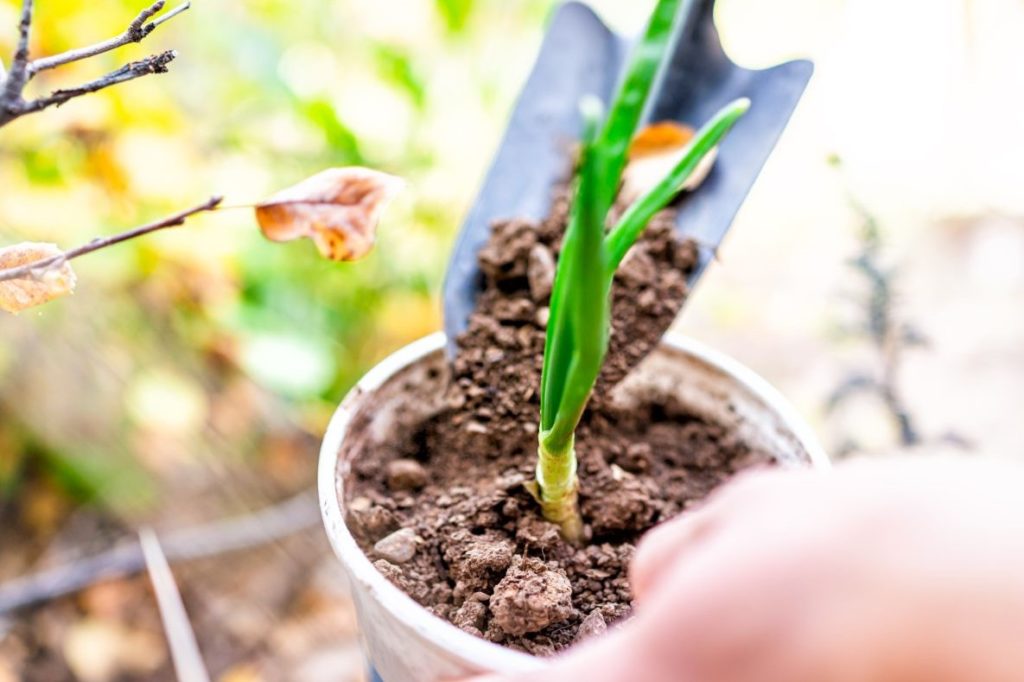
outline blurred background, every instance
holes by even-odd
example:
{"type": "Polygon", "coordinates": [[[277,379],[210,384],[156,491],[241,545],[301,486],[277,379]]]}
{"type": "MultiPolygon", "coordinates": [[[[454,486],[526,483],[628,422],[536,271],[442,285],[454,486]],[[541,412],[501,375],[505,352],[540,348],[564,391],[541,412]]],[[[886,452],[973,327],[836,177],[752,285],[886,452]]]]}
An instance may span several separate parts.
{"type": "MultiPolygon", "coordinates": [[[[307,241],[275,246],[263,240],[247,210],[228,211],[79,260],[77,294],[18,316],[0,316],[0,583],[50,567],[70,565],[131,538],[143,524],[167,532],[240,516],[298,495],[278,519],[284,538],[247,550],[174,565],[208,665],[218,680],[361,680],[363,673],[352,609],[320,529],[312,488],[319,439],[338,400],[370,365],[402,345],[440,327],[438,293],[454,232],[482,177],[540,41],[552,0],[195,0],[191,9],[134,46],[39,76],[39,92],[99,76],[127,61],[167,48],[180,52],[168,74],[138,80],[14,122],[0,130],[0,245],[28,240],[74,246],[223,194],[228,204],[249,204],[326,166],[362,164],[406,177],[409,189],[385,214],[374,254],[356,265],[324,262],[307,241]]],[[[827,449],[839,456],[908,450],[923,456],[946,449],[1024,457],[1024,434],[1016,415],[1024,399],[1024,128],[1018,115],[1024,104],[1024,2],[1014,0],[719,0],[716,14],[724,45],[735,61],[754,68],[805,55],[816,60],[816,76],[712,267],[676,327],[731,354],[773,382],[814,425],[827,449]]],[[[96,583],[75,594],[0,615],[0,680],[173,680],[157,612],[145,577],[96,583]]],[[[134,0],[38,0],[32,50],[44,56],[120,33],[145,3],[134,0]]],[[[591,4],[618,30],[638,31],[652,3],[594,0],[591,4]]],[[[15,38],[17,2],[0,0],[0,55],[8,60],[15,38]]]]}

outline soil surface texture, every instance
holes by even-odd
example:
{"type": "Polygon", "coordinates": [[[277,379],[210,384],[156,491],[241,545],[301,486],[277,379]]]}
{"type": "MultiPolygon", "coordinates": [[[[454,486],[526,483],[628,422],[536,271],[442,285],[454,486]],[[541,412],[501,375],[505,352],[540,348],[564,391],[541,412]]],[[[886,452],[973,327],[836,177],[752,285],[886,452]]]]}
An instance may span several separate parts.
{"type": "Polygon", "coordinates": [[[538,393],[551,281],[568,210],[567,196],[560,192],[549,218],[539,223],[522,220],[499,221],[479,258],[487,282],[467,331],[457,340],[459,350],[442,411],[410,429],[393,447],[373,448],[355,458],[346,486],[349,527],[378,569],[428,610],[467,631],[503,645],[541,655],[557,652],[628,617],[633,603],[626,571],[638,539],[647,529],[689,507],[738,470],[772,461],[767,453],[753,450],[725,427],[698,418],[677,405],[660,403],[620,409],[607,398],[611,388],[652,349],[686,298],[686,276],[696,262],[696,247],[676,237],[671,209],[658,215],[620,268],[613,289],[613,327],[607,363],[577,434],[581,507],[589,540],[582,548],[564,543],[556,526],[545,521],[523,484],[531,479],[536,456],[538,393]]]}

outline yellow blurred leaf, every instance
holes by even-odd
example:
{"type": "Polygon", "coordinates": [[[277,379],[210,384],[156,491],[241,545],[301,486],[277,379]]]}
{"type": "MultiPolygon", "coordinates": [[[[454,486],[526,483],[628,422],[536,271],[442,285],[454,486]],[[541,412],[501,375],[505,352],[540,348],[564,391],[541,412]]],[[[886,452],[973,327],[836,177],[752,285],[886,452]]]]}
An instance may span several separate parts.
{"type": "MultiPolygon", "coordinates": [[[[39,305],[73,292],[77,278],[67,261],[46,268],[41,272],[29,275],[22,278],[0,281],[0,309],[14,313],[39,305]]],[[[26,242],[0,249],[0,270],[16,268],[60,256],[62,252],[55,244],[26,242]]]]}
{"type": "MultiPolygon", "coordinates": [[[[629,160],[623,176],[623,197],[628,201],[634,201],[656,185],[676,166],[683,157],[686,147],[695,135],[694,129],[686,125],[670,121],[662,121],[647,126],[638,133],[631,144],[629,152],[629,160]]],[[[717,147],[707,154],[695,170],[679,190],[691,191],[700,185],[709,173],[717,156],[717,147]]]]}
{"type": "Polygon", "coordinates": [[[376,226],[383,208],[402,186],[401,179],[375,170],[359,167],[330,168],[276,194],[256,206],[256,216],[264,236],[273,241],[288,241],[306,236],[313,240],[324,257],[340,261],[356,260],[367,254],[374,245],[376,226]]]}

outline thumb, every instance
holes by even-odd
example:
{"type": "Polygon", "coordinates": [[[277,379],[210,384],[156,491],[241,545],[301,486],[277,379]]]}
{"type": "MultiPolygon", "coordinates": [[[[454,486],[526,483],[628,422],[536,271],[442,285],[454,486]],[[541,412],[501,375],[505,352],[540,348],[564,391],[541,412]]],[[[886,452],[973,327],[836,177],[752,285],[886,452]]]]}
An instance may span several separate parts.
{"type": "Polygon", "coordinates": [[[659,525],[647,532],[640,541],[629,569],[631,589],[636,600],[644,602],[674,564],[679,556],[697,545],[705,538],[712,534],[716,527],[716,517],[703,507],[699,507],[659,525]]]}

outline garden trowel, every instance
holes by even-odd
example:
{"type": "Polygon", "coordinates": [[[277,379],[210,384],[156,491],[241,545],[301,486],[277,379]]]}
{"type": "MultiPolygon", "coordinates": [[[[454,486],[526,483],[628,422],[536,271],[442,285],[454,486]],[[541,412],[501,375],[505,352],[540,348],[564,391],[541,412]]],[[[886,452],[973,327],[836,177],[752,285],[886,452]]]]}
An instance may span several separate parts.
{"type": "MultiPolygon", "coordinates": [[[[456,241],[444,286],[444,323],[452,356],[455,336],[464,330],[482,284],[476,255],[488,238],[491,221],[501,218],[543,219],[550,211],[554,186],[568,178],[573,146],[581,131],[580,100],[590,94],[609,102],[629,53],[630,41],[612,32],[586,5],[570,1],[556,9],[535,64],[514,109],[504,139],[456,241]]],[[[671,57],[653,87],[647,121],[676,121],[695,127],[702,125],[722,106],[739,97],[749,98],[753,106],[720,146],[714,168],[697,190],[684,196],[678,204],[678,229],[699,244],[699,263],[687,282],[691,287],[705,269],[796,106],[814,69],[810,61],[790,61],[765,70],[749,70],[736,65],[724,54],[713,19],[714,0],[690,0],[683,5],[677,25],[671,57]]]]}

